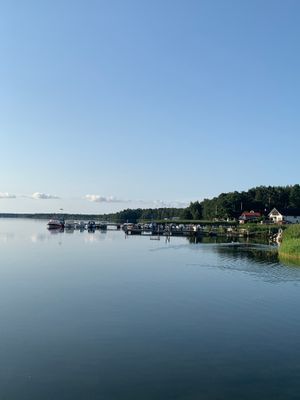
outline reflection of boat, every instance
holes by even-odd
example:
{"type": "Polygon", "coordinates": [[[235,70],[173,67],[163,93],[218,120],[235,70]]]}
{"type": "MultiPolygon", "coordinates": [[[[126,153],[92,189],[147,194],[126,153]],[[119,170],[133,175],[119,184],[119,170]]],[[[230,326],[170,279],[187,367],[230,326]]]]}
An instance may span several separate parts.
{"type": "Polygon", "coordinates": [[[58,228],[47,228],[49,229],[51,234],[56,234],[64,232],[64,227],[60,227],[58,228]]]}
{"type": "Polygon", "coordinates": [[[47,224],[49,230],[50,229],[59,229],[64,228],[64,222],[63,220],[55,219],[50,219],[47,224]]]}

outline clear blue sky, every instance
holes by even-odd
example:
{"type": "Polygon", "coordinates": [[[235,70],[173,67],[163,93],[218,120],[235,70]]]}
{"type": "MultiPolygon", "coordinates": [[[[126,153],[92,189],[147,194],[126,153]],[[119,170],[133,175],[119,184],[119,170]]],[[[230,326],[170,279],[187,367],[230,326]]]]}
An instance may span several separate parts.
{"type": "Polygon", "coordinates": [[[222,192],[247,189],[257,185],[283,185],[299,183],[300,118],[299,109],[300,81],[299,77],[300,65],[299,38],[300,34],[300,2],[296,0],[150,0],[45,0],[11,1],[1,2],[0,23],[0,110],[1,155],[0,160],[0,211],[54,211],[61,207],[70,212],[103,212],[130,207],[177,203],[214,196],[222,192]],[[60,199],[44,198],[54,196],[60,199]]]}

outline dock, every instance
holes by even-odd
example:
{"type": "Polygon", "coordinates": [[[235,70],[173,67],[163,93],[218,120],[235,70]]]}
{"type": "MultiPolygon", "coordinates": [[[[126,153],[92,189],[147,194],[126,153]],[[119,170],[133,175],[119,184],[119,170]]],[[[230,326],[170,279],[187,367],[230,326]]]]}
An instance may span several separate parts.
{"type": "Polygon", "coordinates": [[[124,224],[122,227],[126,235],[138,235],[153,236],[157,237],[164,236],[171,237],[169,236],[178,237],[198,237],[203,235],[212,236],[217,236],[217,232],[213,230],[208,231],[204,229],[199,226],[193,225],[179,225],[165,224],[149,226],[150,225],[132,224],[124,224]]]}

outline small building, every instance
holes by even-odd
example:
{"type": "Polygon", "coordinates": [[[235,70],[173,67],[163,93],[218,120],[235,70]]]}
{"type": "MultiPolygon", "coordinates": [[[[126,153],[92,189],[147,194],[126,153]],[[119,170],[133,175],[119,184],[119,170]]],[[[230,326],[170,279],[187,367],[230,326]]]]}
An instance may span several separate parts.
{"type": "Polygon", "coordinates": [[[249,222],[254,222],[258,220],[262,216],[260,212],[256,212],[252,210],[250,211],[245,211],[240,215],[239,219],[239,223],[242,224],[249,222]]]}
{"type": "Polygon", "coordinates": [[[300,223],[300,209],[295,208],[281,209],[273,208],[269,214],[268,215],[269,219],[270,219],[275,223],[283,224],[286,223],[300,223]]]}

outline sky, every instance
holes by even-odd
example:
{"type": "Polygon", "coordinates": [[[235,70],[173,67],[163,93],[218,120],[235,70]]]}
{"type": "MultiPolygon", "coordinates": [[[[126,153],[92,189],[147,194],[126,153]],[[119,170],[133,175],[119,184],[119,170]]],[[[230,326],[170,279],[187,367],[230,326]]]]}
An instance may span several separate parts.
{"type": "Polygon", "coordinates": [[[87,0],[9,0],[0,3],[0,212],[55,212],[62,208],[67,212],[102,213],[136,207],[183,206],[191,201],[214,197],[223,192],[246,190],[257,185],[286,185],[299,183],[300,156],[299,70],[300,4],[298,0],[87,0]]]}

